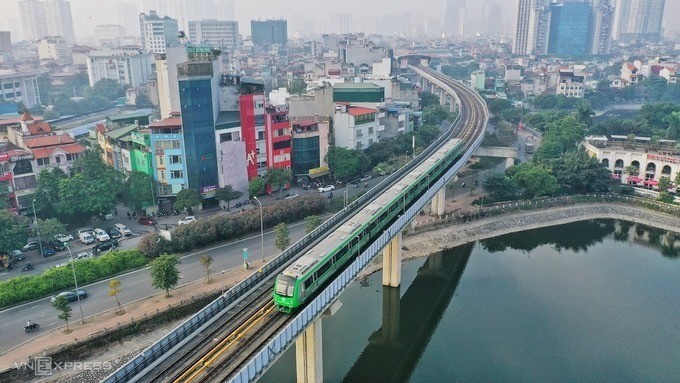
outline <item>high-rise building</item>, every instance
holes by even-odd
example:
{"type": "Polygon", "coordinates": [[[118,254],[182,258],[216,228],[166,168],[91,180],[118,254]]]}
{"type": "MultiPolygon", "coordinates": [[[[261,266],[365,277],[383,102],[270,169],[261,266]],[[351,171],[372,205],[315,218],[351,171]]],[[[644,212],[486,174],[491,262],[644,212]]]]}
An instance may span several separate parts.
{"type": "Polygon", "coordinates": [[[629,42],[659,41],[661,36],[663,16],[665,5],[665,0],[616,0],[615,8],[614,23],[612,33],[613,39],[620,42],[631,43],[629,42]]]}
{"type": "Polygon", "coordinates": [[[45,19],[45,12],[44,5],[41,1],[35,0],[20,0],[18,3],[24,40],[38,40],[48,35],[46,22],[45,19]]]}
{"type": "Polygon", "coordinates": [[[550,10],[547,0],[519,0],[513,44],[513,53],[521,55],[532,54],[544,54],[547,52],[548,36],[550,29],[550,10]]]}
{"type": "Polygon", "coordinates": [[[459,37],[463,36],[465,29],[464,30],[465,16],[465,0],[447,0],[444,27],[445,25],[446,34],[455,37],[459,37]]]}
{"type": "Polygon", "coordinates": [[[609,0],[590,0],[591,6],[590,31],[588,50],[589,53],[594,54],[609,54],[611,45],[613,21],[614,15],[614,9],[609,0]]]}
{"type": "Polygon", "coordinates": [[[491,36],[500,36],[502,33],[503,7],[494,0],[485,0],[482,11],[482,30],[486,35],[491,36]]]}
{"type": "Polygon", "coordinates": [[[18,2],[24,37],[27,40],[37,40],[47,36],[62,36],[68,45],[74,45],[75,39],[70,2],[65,0],[48,0],[44,1],[30,0],[22,0],[18,2]]]}
{"type": "Polygon", "coordinates": [[[285,46],[288,38],[287,27],[287,21],[283,19],[276,20],[251,20],[251,38],[254,45],[276,45],[285,46]]]}
{"type": "Polygon", "coordinates": [[[153,53],[162,54],[166,52],[166,47],[179,46],[179,39],[177,35],[178,31],[178,21],[167,16],[159,17],[156,11],[152,10],[148,14],[142,13],[139,16],[142,44],[142,48],[147,51],[153,53]]]}
{"type": "Polygon", "coordinates": [[[238,21],[227,21],[208,19],[209,20],[189,21],[188,38],[194,44],[205,44],[227,49],[232,50],[237,48],[239,39],[238,21]]]}
{"type": "Polygon", "coordinates": [[[116,12],[117,24],[123,26],[125,31],[131,36],[136,36],[140,35],[139,26],[140,28],[139,19],[139,10],[136,4],[130,3],[116,3],[116,12]]]}
{"type": "Polygon", "coordinates": [[[551,17],[548,50],[548,54],[567,55],[583,55],[588,53],[589,31],[590,26],[591,8],[590,4],[586,2],[577,2],[571,1],[562,3],[553,3],[551,6],[551,17]]]}
{"type": "Polygon", "coordinates": [[[87,68],[90,86],[103,79],[111,79],[116,81],[123,85],[128,85],[137,87],[148,81],[153,73],[152,65],[153,61],[153,56],[138,49],[130,50],[110,50],[92,51],[88,57],[87,68]]]}
{"type": "Polygon", "coordinates": [[[0,31],[0,62],[5,62],[13,60],[13,55],[11,35],[11,31],[0,31]]]}
{"type": "Polygon", "coordinates": [[[75,37],[71,9],[70,2],[65,0],[47,0],[44,2],[45,10],[45,18],[47,27],[47,31],[50,36],[62,36],[70,47],[75,43],[75,37]]]}

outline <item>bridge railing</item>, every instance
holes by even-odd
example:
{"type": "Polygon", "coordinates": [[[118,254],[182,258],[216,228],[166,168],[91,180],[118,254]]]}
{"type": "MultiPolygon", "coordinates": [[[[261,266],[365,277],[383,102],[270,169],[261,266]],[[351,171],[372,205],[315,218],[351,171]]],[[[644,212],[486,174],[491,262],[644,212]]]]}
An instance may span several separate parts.
{"type": "Polygon", "coordinates": [[[395,172],[385,178],[378,184],[342,210],[327,220],[314,230],[282,252],[279,256],[275,257],[256,272],[237,284],[155,343],[106,378],[104,382],[110,383],[117,382],[129,382],[139,375],[149,370],[166,358],[171,350],[187,342],[190,335],[208,326],[216,320],[231,307],[239,302],[251,291],[258,288],[283,268],[302,250],[317,240],[329,230],[347,218],[358,207],[380,194],[387,186],[400,179],[413,168],[449,139],[460,122],[461,118],[460,112],[447,131],[413,160],[395,172]]]}
{"type": "MultiPolygon", "coordinates": [[[[413,219],[441,188],[445,186],[466,163],[484,139],[484,134],[480,134],[463,155],[444,175],[392,225],[380,236],[326,288],[314,299],[284,328],[274,335],[270,342],[246,362],[245,366],[238,371],[231,381],[239,383],[253,382],[292,345],[296,338],[305,330],[308,325],[319,317],[355,279],[358,275],[396,234],[400,231],[413,219]]],[[[454,128],[453,123],[450,130],[454,128]]]]}

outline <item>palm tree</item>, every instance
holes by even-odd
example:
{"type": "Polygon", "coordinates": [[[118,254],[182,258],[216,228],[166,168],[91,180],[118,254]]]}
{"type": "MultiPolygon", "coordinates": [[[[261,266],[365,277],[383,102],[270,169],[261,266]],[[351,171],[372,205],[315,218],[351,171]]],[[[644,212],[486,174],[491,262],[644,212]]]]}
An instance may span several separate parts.
{"type": "Polygon", "coordinates": [[[636,143],[636,138],[635,134],[629,134],[628,136],[627,134],[627,139],[628,147],[634,149],[635,149],[636,143]]]}
{"type": "Polygon", "coordinates": [[[639,170],[638,167],[631,165],[630,165],[625,168],[626,173],[630,176],[636,176],[639,174],[639,170]]]}
{"type": "Polygon", "coordinates": [[[575,116],[576,121],[584,125],[589,129],[592,125],[592,120],[591,116],[595,114],[592,109],[588,103],[584,101],[580,101],[577,106],[575,112],[575,116]]]}
{"type": "Polygon", "coordinates": [[[667,138],[672,140],[676,140],[680,138],[680,112],[674,110],[667,118],[668,123],[669,125],[667,131],[667,138]]]}

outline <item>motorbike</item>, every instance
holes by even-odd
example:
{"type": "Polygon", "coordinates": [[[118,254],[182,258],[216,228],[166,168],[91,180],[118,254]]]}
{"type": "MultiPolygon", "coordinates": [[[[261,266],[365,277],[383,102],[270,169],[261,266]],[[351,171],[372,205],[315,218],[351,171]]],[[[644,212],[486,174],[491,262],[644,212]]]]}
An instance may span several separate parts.
{"type": "Polygon", "coordinates": [[[35,323],[30,324],[32,325],[26,326],[24,327],[24,331],[28,333],[36,330],[40,327],[39,324],[35,323]]]}
{"type": "Polygon", "coordinates": [[[173,215],[177,216],[178,214],[179,216],[179,211],[176,209],[173,210],[173,215]]]}
{"type": "Polygon", "coordinates": [[[332,199],[333,198],[333,194],[331,191],[328,196],[329,199],[332,199]]]}
{"type": "Polygon", "coordinates": [[[32,264],[28,263],[20,270],[23,271],[29,271],[34,269],[34,266],[32,264]]]}

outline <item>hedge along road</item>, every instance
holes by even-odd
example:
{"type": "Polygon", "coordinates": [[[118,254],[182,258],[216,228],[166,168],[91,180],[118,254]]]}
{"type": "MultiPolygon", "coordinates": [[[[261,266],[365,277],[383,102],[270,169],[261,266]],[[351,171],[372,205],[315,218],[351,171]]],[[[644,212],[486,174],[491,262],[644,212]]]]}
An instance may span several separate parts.
{"type": "MultiPolygon", "coordinates": [[[[46,331],[63,325],[64,321],[57,318],[57,310],[52,306],[49,297],[0,311],[0,356],[12,348],[28,340],[41,335],[46,331]],[[36,333],[25,333],[23,329],[28,319],[41,325],[36,333]]],[[[200,263],[200,255],[207,255],[213,258],[211,269],[215,275],[221,271],[241,266],[243,262],[242,249],[248,247],[249,261],[253,267],[261,266],[260,233],[247,238],[197,251],[182,257],[179,269],[182,277],[181,284],[203,279],[206,275],[200,263]]],[[[138,300],[160,292],[152,287],[148,268],[143,268],[115,277],[121,281],[122,292],[118,295],[122,304],[138,300]]],[[[87,290],[89,296],[81,301],[85,318],[114,308],[116,304],[115,298],[107,296],[109,279],[79,287],[87,290]]],[[[280,253],[274,246],[275,238],[274,230],[268,230],[264,236],[264,245],[267,262],[280,253]]],[[[291,244],[305,236],[305,221],[289,224],[291,244]]],[[[71,306],[73,310],[70,322],[79,322],[81,317],[76,302],[72,302],[71,306]]]]}

